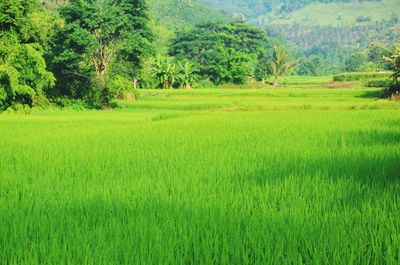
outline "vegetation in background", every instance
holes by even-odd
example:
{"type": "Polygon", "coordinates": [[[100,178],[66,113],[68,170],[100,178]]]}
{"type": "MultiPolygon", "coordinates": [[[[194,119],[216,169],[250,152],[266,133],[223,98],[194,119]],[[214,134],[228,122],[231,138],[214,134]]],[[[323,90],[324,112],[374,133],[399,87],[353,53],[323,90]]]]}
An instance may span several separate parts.
{"type": "Polygon", "coordinates": [[[288,72],[296,66],[296,62],[295,62],[291,60],[288,52],[284,48],[280,46],[275,46],[273,52],[272,57],[266,62],[267,66],[268,73],[273,76],[272,77],[273,83],[273,87],[278,87],[279,85],[279,79],[280,77],[288,72]]]}
{"type": "Polygon", "coordinates": [[[344,73],[338,74],[333,77],[334,81],[356,81],[360,80],[377,79],[389,79],[392,74],[391,72],[354,72],[352,73],[344,73]]]}
{"type": "Polygon", "coordinates": [[[27,108],[43,104],[46,99],[45,92],[53,87],[55,80],[53,74],[48,71],[44,57],[43,47],[46,47],[48,36],[41,33],[37,25],[51,25],[46,21],[47,17],[34,0],[5,0],[0,2],[0,111],[9,108],[16,110],[27,108]]]}
{"type": "MultiPolygon", "coordinates": [[[[320,6],[330,4],[329,7],[334,7],[339,4],[346,3],[350,6],[353,5],[357,6],[358,1],[344,0],[284,0],[286,1],[278,0],[200,0],[209,5],[235,16],[248,20],[259,19],[265,17],[269,18],[274,15],[283,20],[290,18],[291,14],[299,10],[304,13],[303,8],[310,10],[314,10],[320,6]]],[[[366,2],[377,2],[373,0],[365,1],[366,2]]],[[[305,21],[299,18],[298,21],[304,22],[305,21]]],[[[307,17],[313,17],[312,15],[307,17]]],[[[356,11],[359,11],[355,8],[356,11]]]]}
{"type": "MultiPolygon", "coordinates": [[[[348,61],[351,53],[365,53],[365,47],[378,40],[390,49],[400,38],[400,21],[399,23],[400,13],[398,7],[400,4],[400,0],[389,0],[385,1],[319,1],[303,1],[304,7],[290,12],[282,12],[275,9],[271,12],[260,18],[248,19],[251,23],[259,27],[265,28],[269,35],[279,35],[286,39],[288,43],[292,48],[305,62],[309,62],[312,58],[314,63],[316,62],[315,57],[323,61],[323,66],[319,71],[321,75],[332,73],[337,73],[346,70],[346,61],[348,61]]],[[[304,73],[304,70],[299,66],[298,73],[304,73]]],[[[359,71],[359,69],[354,69],[351,71],[359,71]]]]}
{"type": "MultiPolygon", "coordinates": [[[[29,0],[24,6],[21,1],[5,1],[1,3],[3,12],[1,38],[1,76],[4,84],[1,91],[1,110],[19,105],[29,107],[48,104],[48,98],[57,103],[66,100],[84,100],[90,107],[109,107],[114,98],[124,98],[136,88],[182,88],[205,87],[235,84],[242,85],[248,82],[261,81],[258,87],[271,79],[277,81],[279,76],[291,73],[298,75],[327,75],[333,72],[372,72],[392,69],[392,65],[383,61],[382,57],[391,55],[393,50],[384,37],[381,41],[361,42],[370,44],[365,49],[343,50],[339,44],[348,42],[344,36],[335,40],[338,42],[300,49],[285,45],[285,50],[291,50],[291,58],[287,63],[279,64],[273,46],[281,46],[283,41],[272,26],[266,28],[266,32],[243,22],[231,22],[236,19],[243,20],[248,15],[219,12],[208,7],[218,3],[226,6],[225,0],[205,4],[192,0],[175,0],[149,1],[149,8],[144,0],[132,0],[116,1],[112,0],[96,1],[75,0],[67,1],[40,0],[48,12],[43,11],[37,1],[29,0]],[[295,59],[296,69],[290,66],[295,59]]],[[[286,1],[284,5],[278,1],[259,1],[249,0],[241,3],[234,1],[229,5],[233,8],[251,3],[249,10],[255,7],[275,15],[289,16],[295,12],[302,12],[303,8],[317,1],[286,1]]],[[[381,78],[381,82],[368,80],[367,86],[382,86],[386,81],[381,78]]],[[[397,23],[392,13],[385,16],[393,25],[397,23]]],[[[366,14],[360,23],[369,23],[366,14]]],[[[298,34],[304,29],[298,28],[298,34]]],[[[340,74],[335,79],[340,80],[340,74]]]]}
{"type": "Polygon", "coordinates": [[[177,67],[175,63],[171,58],[158,55],[155,60],[155,62],[153,66],[153,73],[155,78],[157,78],[158,82],[158,87],[162,89],[169,89],[173,88],[175,81],[177,73],[177,67]]]}
{"type": "Polygon", "coordinates": [[[384,92],[385,95],[396,99],[400,99],[400,81],[399,83],[400,75],[400,47],[397,47],[395,53],[389,57],[385,57],[385,60],[392,65],[393,73],[391,77],[392,82],[391,83],[384,92]]]}
{"type": "Polygon", "coordinates": [[[386,61],[390,63],[391,63],[393,70],[394,73],[393,74],[391,77],[393,81],[393,82],[397,84],[399,82],[400,74],[400,47],[397,47],[396,51],[393,55],[389,57],[385,57],[386,61]]]}
{"type": "Polygon", "coordinates": [[[125,0],[121,1],[111,0],[89,2],[81,0],[70,0],[68,4],[60,8],[60,14],[64,21],[65,25],[59,28],[53,45],[52,66],[57,79],[58,92],[62,95],[70,96],[78,98],[85,97],[95,106],[109,106],[112,99],[112,93],[107,81],[114,74],[137,80],[143,57],[150,54],[152,34],[150,30],[146,4],[144,0],[125,0]]]}
{"type": "Polygon", "coordinates": [[[171,39],[174,37],[177,31],[188,30],[196,25],[207,23],[228,23],[234,21],[231,17],[220,12],[196,0],[148,0],[149,5],[152,22],[151,21],[153,31],[157,37],[155,38],[154,43],[158,53],[164,56],[168,54],[169,47],[171,39]]]}
{"type": "Polygon", "coordinates": [[[270,43],[262,31],[241,22],[236,22],[228,24],[208,24],[200,25],[191,30],[178,32],[171,45],[170,55],[175,57],[179,60],[188,60],[192,62],[198,70],[197,72],[201,79],[206,80],[208,79],[217,84],[229,83],[242,84],[246,82],[248,78],[254,76],[255,68],[258,59],[264,55],[270,43]]]}

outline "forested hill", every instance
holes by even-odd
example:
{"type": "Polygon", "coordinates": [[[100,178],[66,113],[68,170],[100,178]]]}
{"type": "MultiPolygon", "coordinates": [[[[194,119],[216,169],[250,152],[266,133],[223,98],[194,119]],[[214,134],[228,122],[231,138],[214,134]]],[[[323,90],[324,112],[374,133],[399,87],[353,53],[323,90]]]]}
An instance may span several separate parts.
{"type": "Polygon", "coordinates": [[[279,37],[289,45],[302,59],[307,64],[318,61],[319,66],[314,67],[320,71],[312,74],[324,74],[329,72],[342,71],[346,66],[346,62],[353,52],[364,52],[371,43],[379,42],[388,47],[400,42],[400,0],[289,0],[200,0],[204,3],[232,16],[240,18],[258,27],[265,29],[270,36],[279,37]]]}
{"type": "MultiPolygon", "coordinates": [[[[278,16],[294,12],[308,6],[321,3],[324,4],[366,4],[376,2],[383,4],[389,4],[397,1],[385,0],[199,0],[204,3],[217,9],[232,15],[236,15],[241,16],[247,20],[258,18],[261,16],[271,15],[278,16]]],[[[344,8],[347,6],[341,6],[344,8]]]]}
{"type": "Polygon", "coordinates": [[[148,4],[156,22],[165,26],[166,27],[171,29],[179,27],[186,27],[189,25],[195,25],[204,23],[209,22],[227,22],[231,20],[229,16],[222,13],[196,0],[148,0],[148,4]]]}
{"type": "Polygon", "coordinates": [[[148,2],[153,23],[153,30],[157,36],[155,45],[157,46],[160,53],[166,53],[169,41],[176,31],[179,30],[186,29],[195,25],[211,22],[218,22],[222,23],[232,21],[231,17],[220,12],[196,0],[149,0],[148,2]]]}

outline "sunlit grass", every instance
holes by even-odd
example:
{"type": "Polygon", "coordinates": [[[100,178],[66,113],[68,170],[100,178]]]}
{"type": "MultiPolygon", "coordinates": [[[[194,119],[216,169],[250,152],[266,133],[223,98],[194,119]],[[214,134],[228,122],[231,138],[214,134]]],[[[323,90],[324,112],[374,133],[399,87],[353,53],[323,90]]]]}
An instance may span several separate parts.
{"type": "Polygon", "coordinates": [[[144,91],[138,101],[123,103],[123,109],[111,111],[68,111],[34,112],[30,115],[0,115],[0,264],[398,264],[400,256],[400,115],[398,103],[379,100],[371,96],[376,90],[281,89],[277,90],[224,90],[211,89],[186,91],[144,91]]]}

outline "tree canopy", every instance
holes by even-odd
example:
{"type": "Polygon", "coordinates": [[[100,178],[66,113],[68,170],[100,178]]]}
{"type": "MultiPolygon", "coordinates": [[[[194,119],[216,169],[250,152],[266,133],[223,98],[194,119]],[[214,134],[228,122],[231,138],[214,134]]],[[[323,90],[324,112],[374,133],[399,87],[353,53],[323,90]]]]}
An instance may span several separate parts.
{"type": "Polygon", "coordinates": [[[227,24],[206,24],[200,25],[191,30],[187,31],[179,32],[176,37],[172,42],[170,51],[170,55],[180,59],[190,60],[195,63],[199,74],[203,79],[209,79],[216,84],[231,82],[236,83],[244,83],[248,77],[253,76],[254,72],[254,66],[257,59],[265,54],[269,42],[262,31],[251,26],[247,25],[242,22],[235,22],[227,24]]]}
{"type": "Polygon", "coordinates": [[[42,46],[47,42],[46,35],[38,34],[38,30],[37,26],[41,19],[32,19],[36,15],[44,15],[40,18],[47,18],[35,0],[5,0],[0,2],[0,105],[0,109],[5,109],[11,107],[17,108],[20,105],[34,106],[46,98],[44,92],[54,86],[55,79],[52,73],[48,71],[44,57],[44,52],[42,46]]]}
{"type": "Polygon", "coordinates": [[[56,74],[59,93],[75,97],[89,97],[94,103],[106,106],[110,103],[112,93],[107,85],[107,79],[113,74],[117,74],[131,78],[138,74],[143,57],[151,53],[151,41],[153,37],[149,25],[149,18],[147,12],[147,6],[144,0],[98,0],[92,1],[72,0],[60,9],[60,14],[66,24],[58,29],[53,46],[52,68],[56,74]],[[88,87],[83,92],[79,87],[88,87]]]}

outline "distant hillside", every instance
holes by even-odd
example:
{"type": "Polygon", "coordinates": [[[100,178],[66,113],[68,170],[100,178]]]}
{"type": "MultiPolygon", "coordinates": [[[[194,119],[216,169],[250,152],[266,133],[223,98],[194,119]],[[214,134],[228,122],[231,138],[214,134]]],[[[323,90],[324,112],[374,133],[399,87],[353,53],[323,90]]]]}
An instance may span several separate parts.
{"type": "Polygon", "coordinates": [[[305,50],[309,53],[317,52],[330,53],[335,55],[342,50],[346,51],[365,48],[370,42],[377,41],[385,43],[389,46],[400,41],[400,0],[383,0],[381,1],[369,1],[342,3],[312,3],[291,13],[285,13],[278,16],[271,13],[251,22],[257,25],[270,30],[279,32],[287,37],[289,44],[300,49],[305,50]]]}
{"type": "Polygon", "coordinates": [[[209,22],[227,22],[232,19],[218,11],[207,6],[196,0],[149,0],[149,5],[155,22],[162,25],[167,28],[171,29],[184,28],[193,25],[209,22]]]}
{"type": "MultiPolygon", "coordinates": [[[[314,3],[338,3],[359,2],[362,0],[201,0],[202,2],[219,10],[227,13],[232,15],[239,16],[247,20],[251,20],[269,14],[279,15],[293,12],[304,7],[314,3]]],[[[380,1],[382,0],[368,0],[370,1],[380,1]]],[[[366,3],[367,0],[361,1],[366,3]]]]}
{"type": "Polygon", "coordinates": [[[269,24],[294,24],[320,26],[355,26],[366,25],[380,22],[391,17],[400,17],[400,0],[385,0],[383,1],[357,1],[346,3],[322,3],[318,2],[312,3],[302,8],[290,13],[282,13],[278,15],[270,13],[269,14],[265,14],[263,22],[269,24]]]}
{"type": "Polygon", "coordinates": [[[331,71],[341,71],[346,60],[352,51],[363,51],[371,42],[378,41],[390,46],[396,43],[400,43],[400,0],[268,0],[200,0],[203,2],[221,11],[243,19],[256,26],[265,29],[270,36],[277,37],[288,44],[300,57],[317,56],[325,60],[324,64],[329,66],[331,71]]]}
{"type": "Polygon", "coordinates": [[[153,23],[154,23],[153,28],[158,38],[156,40],[156,46],[160,53],[165,53],[167,45],[170,39],[174,34],[176,30],[186,29],[198,24],[213,22],[228,22],[232,20],[232,18],[226,15],[203,4],[196,0],[150,0],[149,5],[153,23]]]}

